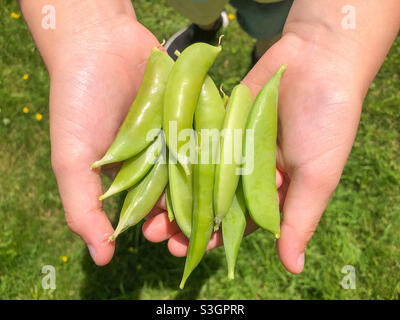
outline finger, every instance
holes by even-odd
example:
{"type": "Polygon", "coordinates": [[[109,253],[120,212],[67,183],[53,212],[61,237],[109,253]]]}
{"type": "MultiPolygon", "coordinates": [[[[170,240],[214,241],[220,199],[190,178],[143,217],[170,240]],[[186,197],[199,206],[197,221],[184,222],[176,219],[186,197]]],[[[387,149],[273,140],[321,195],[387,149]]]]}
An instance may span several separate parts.
{"type": "MultiPolygon", "coordinates": [[[[180,232],[173,235],[168,242],[168,248],[171,254],[177,257],[182,257],[187,255],[188,245],[189,245],[189,241],[183,233],[180,232]]],[[[213,233],[207,246],[206,250],[210,250],[218,247],[223,245],[223,240],[222,233],[221,229],[218,231],[213,233]]],[[[246,236],[254,231],[259,227],[248,217],[246,227],[244,232],[244,236],[246,236]]]]}
{"type": "Polygon", "coordinates": [[[142,229],[143,234],[146,239],[152,242],[161,242],[180,232],[179,228],[175,221],[170,222],[166,211],[155,216],[144,223],[142,229]]]}
{"type": "Polygon", "coordinates": [[[310,174],[296,174],[289,184],[283,207],[283,216],[281,226],[281,236],[277,243],[277,248],[280,259],[282,263],[289,272],[296,274],[302,272],[304,266],[306,245],[311,238],[317,226],[321,216],[326,207],[336,185],[326,180],[321,176],[312,173],[310,174]]]}
{"type": "Polygon", "coordinates": [[[189,242],[189,239],[181,232],[179,232],[171,237],[168,242],[168,248],[171,254],[177,257],[182,257],[186,256],[189,242]]]}
{"type": "Polygon", "coordinates": [[[97,265],[105,265],[110,261],[113,255],[115,247],[113,242],[109,242],[108,239],[114,231],[110,222],[102,209],[102,202],[97,198],[102,192],[100,173],[90,170],[90,160],[84,165],[79,162],[61,162],[53,161],[53,166],[60,192],[61,199],[64,206],[66,219],[67,223],[71,230],[80,236],[87,245],[92,258],[97,265]]]}
{"type": "Polygon", "coordinates": [[[147,221],[160,214],[164,212],[165,212],[165,210],[157,207],[158,206],[154,206],[149,213],[145,216],[144,220],[147,221]]]}
{"type": "MultiPolygon", "coordinates": [[[[169,241],[168,242],[168,248],[172,255],[176,256],[177,257],[183,257],[187,255],[189,241],[185,235],[181,232],[180,232],[171,237],[169,241]]],[[[223,244],[222,235],[222,233],[220,229],[219,231],[215,232],[213,232],[209,242],[206,249],[207,251],[220,246],[223,244]]]]}

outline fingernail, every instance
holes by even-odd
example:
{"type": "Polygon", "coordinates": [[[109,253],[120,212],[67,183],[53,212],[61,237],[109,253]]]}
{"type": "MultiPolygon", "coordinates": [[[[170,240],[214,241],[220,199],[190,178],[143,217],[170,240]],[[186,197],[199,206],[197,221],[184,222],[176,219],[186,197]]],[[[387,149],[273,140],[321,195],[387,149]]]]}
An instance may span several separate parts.
{"type": "Polygon", "coordinates": [[[94,261],[96,257],[96,253],[94,247],[90,245],[88,245],[88,249],[91,256],[94,261]]]}
{"type": "Polygon", "coordinates": [[[304,252],[302,253],[298,256],[297,262],[298,268],[300,269],[300,273],[303,270],[304,266],[305,259],[305,255],[304,252]]]}

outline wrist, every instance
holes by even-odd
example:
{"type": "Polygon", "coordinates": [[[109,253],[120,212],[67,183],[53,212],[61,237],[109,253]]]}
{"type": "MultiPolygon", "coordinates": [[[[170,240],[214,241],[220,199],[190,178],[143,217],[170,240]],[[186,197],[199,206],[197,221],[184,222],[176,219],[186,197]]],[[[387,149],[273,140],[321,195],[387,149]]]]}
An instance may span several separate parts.
{"type": "Polygon", "coordinates": [[[384,3],[368,0],[355,0],[350,6],[346,0],[315,1],[311,0],[294,1],[282,35],[292,35],[311,45],[319,48],[321,52],[325,51],[326,55],[332,55],[339,63],[334,64],[343,70],[345,77],[343,81],[347,83],[351,81],[361,92],[362,98],[366,93],[370,84],[381,66],[397,34],[400,24],[400,2],[396,0],[388,0],[384,3]],[[352,9],[352,15],[347,11],[352,9]],[[351,21],[352,26],[348,27],[351,21]]]}
{"type": "Polygon", "coordinates": [[[129,0],[71,0],[67,1],[63,0],[53,0],[50,5],[54,8],[53,12],[46,11],[42,12],[43,8],[48,5],[48,0],[19,0],[19,5],[39,51],[50,73],[53,66],[61,57],[66,55],[65,49],[70,47],[73,42],[85,41],[85,37],[89,38],[97,34],[101,35],[108,26],[109,22],[127,19],[136,19],[132,5],[129,0]],[[43,26],[43,22],[49,14],[54,14],[53,24],[47,28],[43,26]]]}

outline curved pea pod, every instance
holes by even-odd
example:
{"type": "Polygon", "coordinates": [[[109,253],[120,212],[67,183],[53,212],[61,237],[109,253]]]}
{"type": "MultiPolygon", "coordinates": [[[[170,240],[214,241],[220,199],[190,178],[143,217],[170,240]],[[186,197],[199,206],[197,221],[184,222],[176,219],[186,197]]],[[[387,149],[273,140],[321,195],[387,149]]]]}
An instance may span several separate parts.
{"type": "Polygon", "coordinates": [[[207,77],[203,85],[195,115],[195,128],[197,132],[198,147],[197,162],[193,167],[193,215],[192,228],[184,271],[180,287],[182,290],[188,277],[200,262],[205,252],[213,230],[214,213],[213,208],[213,191],[216,157],[218,148],[219,130],[221,129],[224,117],[224,105],[217,89],[211,78],[207,77]]]}
{"type": "Polygon", "coordinates": [[[247,120],[251,107],[253,101],[250,89],[246,85],[238,84],[233,90],[230,99],[225,118],[221,136],[219,152],[220,156],[220,160],[216,167],[216,173],[214,189],[215,229],[217,231],[222,220],[227,213],[233,200],[240,176],[240,168],[242,160],[242,144],[247,120]]]}
{"type": "Polygon", "coordinates": [[[157,139],[147,148],[131,159],[125,160],[122,166],[113,182],[109,188],[106,193],[99,197],[99,200],[102,200],[110,196],[127,189],[133,186],[141,180],[152,167],[159,154],[162,149],[163,145],[163,140],[162,135],[159,135],[157,139]]]}
{"type": "Polygon", "coordinates": [[[251,155],[247,154],[242,178],[244,193],[247,206],[250,216],[257,225],[273,233],[277,239],[280,237],[280,216],[277,192],[276,179],[276,150],[277,128],[277,116],[278,96],[281,77],[286,68],[286,65],[280,67],[279,71],[267,82],[258,95],[251,110],[247,124],[247,131],[252,129],[254,139],[250,139],[251,135],[246,132],[244,145],[246,152],[250,143],[254,146],[253,168],[250,168],[248,158],[251,155]]]}
{"type": "Polygon", "coordinates": [[[174,219],[174,213],[173,208],[170,191],[169,184],[168,184],[165,190],[165,195],[166,203],[168,214],[169,221],[172,222],[174,219]]]}
{"type": "Polygon", "coordinates": [[[202,86],[208,71],[217,56],[221,50],[221,46],[216,47],[205,43],[195,43],[186,48],[178,57],[170,73],[165,91],[163,121],[163,126],[169,150],[173,156],[182,166],[186,174],[190,174],[190,170],[189,165],[191,161],[184,150],[184,147],[188,142],[190,134],[187,129],[192,129],[193,119],[194,114],[199,98],[202,86]]]}
{"type": "Polygon", "coordinates": [[[242,185],[240,182],[237,187],[236,193],[229,209],[222,222],[222,231],[223,241],[225,252],[228,269],[228,279],[234,279],[234,272],[239,249],[244,233],[246,226],[246,221],[247,211],[246,207],[243,192],[242,185]]]}
{"type": "MultiPolygon", "coordinates": [[[[184,170],[182,166],[178,163],[168,163],[169,179],[169,189],[171,197],[171,201],[175,219],[179,227],[186,237],[190,237],[191,230],[192,226],[192,214],[193,194],[192,196],[193,188],[193,178],[191,174],[187,175],[184,170]]],[[[190,165],[189,169],[191,173],[192,164],[190,165]]]]}
{"type": "Polygon", "coordinates": [[[114,241],[120,234],[130,227],[134,226],[146,216],[154,206],[164,190],[168,182],[168,169],[163,155],[158,158],[158,159],[153,168],[139,184],[129,191],[125,199],[118,224],[113,234],[109,239],[110,241],[114,241]]]}
{"type": "Polygon", "coordinates": [[[122,161],[130,158],[136,155],[149,145],[152,141],[146,136],[154,130],[160,130],[162,125],[163,99],[168,77],[174,63],[172,59],[166,53],[161,51],[157,48],[153,48],[148,60],[141,85],[137,95],[118,133],[116,138],[102,159],[93,163],[91,167],[94,168],[107,164],[122,161]]]}

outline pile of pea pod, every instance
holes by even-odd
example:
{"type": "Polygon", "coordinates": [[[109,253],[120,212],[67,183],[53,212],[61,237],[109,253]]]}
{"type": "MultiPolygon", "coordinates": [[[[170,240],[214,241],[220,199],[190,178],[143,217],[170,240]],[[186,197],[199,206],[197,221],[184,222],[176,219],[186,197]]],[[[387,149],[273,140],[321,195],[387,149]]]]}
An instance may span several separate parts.
{"type": "Polygon", "coordinates": [[[109,238],[112,242],[124,231],[140,222],[153,207],[164,191],[170,221],[174,220],[190,241],[180,288],[183,288],[188,277],[201,261],[213,232],[218,230],[222,223],[222,234],[228,269],[228,278],[233,279],[236,260],[245,229],[248,216],[260,227],[273,233],[277,239],[280,235],[280,217],[276,183],[277,104],[280,79],[287,66],[282,66],[264,86],[254,101],[250,89],[241,83],[235,86],[230,97],[222,96],[208,73],[211,66],[221,50],[221,45],[215,46],[204,43],[195,43],[179,54],[175,63],[164,51],[154,47],[149,57],[140,89],[114,141],[102,159],[92,164],[92,169],[115,162],[124,162],[110,188],[99,198],[102,200],[124,190],[128,190],[114,234],[109,238]],[[247,152],[249,145],[252,152],[252,170],[244,170],[246,162],[226,159],[228,151],[240,147],[240,153],[247,152]],[[232,143],[232,137],[238,131],[243,148],[232,143]],[[189,157],[185,145],[194,145],[195,154],[189,157]],[[214,135],[204,134],[210,131],[218,132],[217,143],[213,143],[214,135]],[[182,139],[180,133],[188,129],[189,133],[182,139]],[[180,139],[173,138],[173,127],[180,139]],[[217,153],[217,162],[213,157],[217,153]]]}

